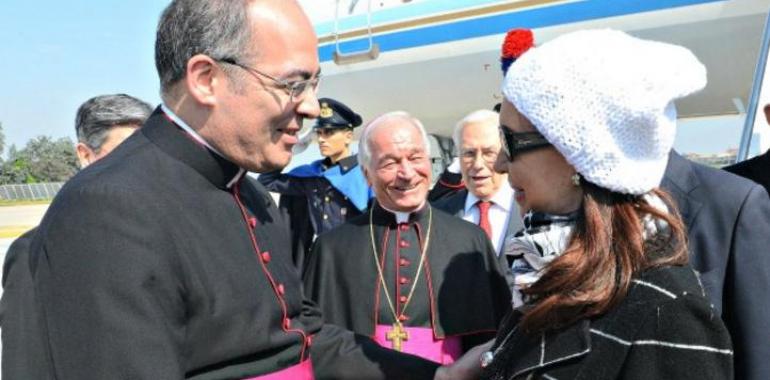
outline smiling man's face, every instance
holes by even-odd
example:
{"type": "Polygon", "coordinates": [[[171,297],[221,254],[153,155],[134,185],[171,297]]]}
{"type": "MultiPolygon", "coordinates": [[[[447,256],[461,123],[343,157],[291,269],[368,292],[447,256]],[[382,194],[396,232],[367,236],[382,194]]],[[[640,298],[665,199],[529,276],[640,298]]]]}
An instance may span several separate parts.
{"type": "Polygon", "coordinates": [[[211,80],[218,89],[209,97],[217,99],[212,106],[212,114],[206,121],[206,127],[197,131],[201,136],[228,159],[246,170],[260,173],[282,168],[288,164],[292,156],[292,148],[298,141],[297,133],[302,126],[303,119],[316,118],[320,111],[315,91],[310,88],[293,99],[287,89],[279,85],[275,79],[291,83],[317,77],[319,70],[316,36],[311,24],[296,1],[278,0],[266,0],[252,3],[248,7],[249,25],[252,29],[251,41],[241,66],[217,61],[217,65],[222,67],[217,77],[211,80]],[[227,74],[223,68],[227,66],[234,75],[227,74]]]}
{"type": "Polygon", "coordinates": [[[380,122],[371,133],[370,140],[371,161],[365,171],[366,177],[374,192],[379,203],[385,208],[392,211],[409,212],[415,211],[424,204],[430,184],[431,166],[425,142],[419,129],[404,119],[396,118],[380,122]]]}

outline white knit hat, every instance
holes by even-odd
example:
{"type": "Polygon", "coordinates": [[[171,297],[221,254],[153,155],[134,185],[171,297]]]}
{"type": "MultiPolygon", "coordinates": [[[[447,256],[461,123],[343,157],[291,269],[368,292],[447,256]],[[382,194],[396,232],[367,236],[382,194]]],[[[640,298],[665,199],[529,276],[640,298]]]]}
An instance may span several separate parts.
{"type": "Polygon", "coordinates": [[[658,186],[663,176],[675,135],[676,111],[673,101],[703,88],[706,83],[706,69],[688,49],[674,45],[635,38],[623,32],[611,30],[587,30],[566,34],[529,51],[513,63],[502,85],[504,95],[566,159],[587,181],[616,192],[631,194],[643,194],[658,186]]]}

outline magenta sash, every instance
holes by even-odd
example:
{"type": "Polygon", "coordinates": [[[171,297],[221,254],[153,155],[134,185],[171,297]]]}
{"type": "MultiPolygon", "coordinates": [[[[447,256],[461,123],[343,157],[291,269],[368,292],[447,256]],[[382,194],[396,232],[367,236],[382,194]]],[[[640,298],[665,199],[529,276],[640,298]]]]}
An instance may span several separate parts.
{"type": "MultiPolygon", "coordinates": [[[[431,328],[409,327],[404,327],[408,334],[408,339],[402,342],[402,352],[411,354],[442,364],[449,364],[453,362],[462,355],[462,347],[459,337],[450,337],[443,339],[435,339],[431,328]]],[[[374,340],[383,347],[392,348],[392,342],[386,339],[387,333],[392,329],[392,325],[376,325],[374,340]]]]}
{"type": "Polygon", "coordinates": [[[264,375],[248,378],[243,380],[314,380],[313,368],[311,360],[308,358],[298,364],[279,371],[264,375]]]}

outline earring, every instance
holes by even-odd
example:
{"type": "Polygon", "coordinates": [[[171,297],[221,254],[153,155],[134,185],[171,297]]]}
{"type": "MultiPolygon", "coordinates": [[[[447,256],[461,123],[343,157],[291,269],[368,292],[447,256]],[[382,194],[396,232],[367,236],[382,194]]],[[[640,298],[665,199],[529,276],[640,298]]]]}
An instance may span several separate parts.
{"type": "Polygon", "coordinates": [[[579,173],[576,173],[570,177],[571,181],[572,182],[574,186],[580,186],[581,182],[581,177],[579,173]]]}

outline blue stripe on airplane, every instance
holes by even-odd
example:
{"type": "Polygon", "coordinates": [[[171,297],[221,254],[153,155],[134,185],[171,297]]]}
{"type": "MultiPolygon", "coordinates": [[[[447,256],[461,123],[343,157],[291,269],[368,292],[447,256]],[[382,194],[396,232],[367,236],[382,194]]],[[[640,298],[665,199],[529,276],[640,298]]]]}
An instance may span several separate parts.
{"type": "MultiPolygon", "coordinates": [[[[384,52],[499,34],[503,34],[513,27],[539,28],[644,12],[655,11],[705,3],[722,2],[727,0],[587,0],[577,2],[553,5],[548,7],[529,9],[471,19],[466,19],[451,23],[426,27],[374,36],[375,43],[379,44],[380,52],[384,52]]],[[[366,49],[368,45],[368,37],[364,37],[340,43],[341,52],[348,52],[366,49]]],[[[321,62],[332,61],[335,48],[334,42],[319,47],[319,58],[321,62]]]]}
{"type": "MultiPolygon", "coordinates": [[[[418,2],[405,4],[398,6],[378,10],[372,13],[372,24],[377,25],[386,24],[405,20],[406,19],[413,19],[437,14],[464,10],[472,7],[476,8],[488,5],[500,4],[502,0],[424,0],[418,2]]],[[[353,30],[366,28],[368,23],[366,13],[349,16],[341,17],[339,21],[339,30],[353,30]]],[[[334,30],[334,21],[328,21],[314,25],[317,36],[322,36],[331,35],[334,30]]],[[[360,4],[358,8],[364,8],[366,4],[360,4]]]]}

